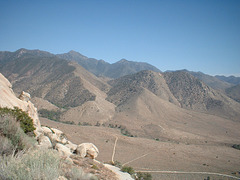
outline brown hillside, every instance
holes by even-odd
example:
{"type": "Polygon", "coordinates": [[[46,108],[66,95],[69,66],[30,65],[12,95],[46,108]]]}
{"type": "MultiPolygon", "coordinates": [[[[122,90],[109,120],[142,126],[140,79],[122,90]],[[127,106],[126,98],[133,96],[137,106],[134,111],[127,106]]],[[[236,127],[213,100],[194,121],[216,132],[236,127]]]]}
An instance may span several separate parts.
{"type": "Polygon", "coordinates": [[[203,142],[207,135],[209,141],[217,141],[217,139],[225,139],[225,142],[230,141],[231,138],[237,140],[239,136],[238,128],[239,124],[216,116],[205,114],[184,109],[177,106],[158,97],[148,90],[144,89],[138,97],[135,96],[127,103],[118,107],[118,111],[111,122],[109,122],[113,124],[126,125],[128,130],[132,135],[136,136],[145,137],[153,139],[170,140],[180,142],[197,142],[195,143],[203,142]],[[228,141],[227,136],[231,137],[228,141]],[[226,132],[231,133],[226,135],[226,132]]]}
{"type": "Polygon", "coordinates": [[[236,85],[230,88],[226,89],[226,94],[233,99],[240,103],[240,84],[238,85],[236,85]]]}
{"type": "Polygon", "coordinates": [[[223,94],[211,88],[198,79],[186,72],[180,71],[176,71],[174,72],[170,72],[164,73],[164,77],[167,83],[170,90],[175,97],[180,103],[183,108],[197,111],[201,112],[208,113],[239,121],[240,119],[240,104],[234,101],[230,98],[223,94]]]}
{"type": "Polygon", "coordinates": [[[176,99],[172,94],[169,89],[166,83],[164,78],[161,73],[150,71],[142,71],[140,72],[132,75],[128,75],[115,80],[113,80],[109,81],[109,83],[112,87],[108,93],[107,92],[108,95],[107,100],[108,100],[118,106],[125,103],[127,101],[133,96],[138,96],[145,87],[147,89],[157,96],[174,104],[179,105],[178,101],[176,99]]]}

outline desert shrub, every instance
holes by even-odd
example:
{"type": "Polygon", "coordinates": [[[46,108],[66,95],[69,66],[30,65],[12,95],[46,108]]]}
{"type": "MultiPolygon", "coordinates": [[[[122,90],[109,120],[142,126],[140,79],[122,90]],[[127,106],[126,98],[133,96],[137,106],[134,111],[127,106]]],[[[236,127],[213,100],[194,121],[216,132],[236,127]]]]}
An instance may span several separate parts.
{"type": "Polygon", "coordinates": [[[236,149],[240,150],[240,144],[234,144],[232,147],[236,149]]]}
{"type": "Polygon", "coordinates": [[[40,116],[46,118],[47,118],[54,121],[60,121],[61,111],[57,111],[44,109],[41,109],[38,111],[40,116]]]}
{"type": "Polygon", "coordinates": [[[152,175],[149,173],[147,173],[137,172],[137,175],[136,180],[152,180],[152,175]]]}
{"type": "Polygon", "coordinates": [[[83,123],[79,122],[78,125],[81,126],[92,126],[92,124],[87,122],[81,122],[83,123]]]}
{"type": "Polygon", "coordinates": [[[8,155],[12,154],[14,147],[9,139],[3,136],[0,136],[0,143],[1,141],[0,146],[0,155],[8,155]]]}
{"type": "Polygon", "coordinates": [[[113,165],[119,168],[122,168],[122,166],[121,162],[118,161],[114,161],[114,163],[110,163],[113,165]]]}
{"type": "Polygon", "coordinates": [[[73,167],[65,176],[67,179],[72,180],[97,180],[97,177],[92,174],[88,173],[84,173],[82,169],[80,168],[73,167]]]}
{"type": "Polygon", "coordinates": [[[5,179],[28,180],[37,179],[47,180],[50,179],[56,179],[59,177],[60,173],[59,166],[60,160],[59,156],[53,151],[51,150],[47,150],[45,151],[33,151],[33,152],[18,156],[19,155],[11,156],[3,156],[5,157],[0,156],[0,173],[2,177],[0,178],[5,179]]]}
{"type": "Polygon", "coordinates": [[[0,152],[2,155],[12,153],[12,151],[15,149],[17,151],[25,149],[28,149],[33,146],[36,141],[31,137],[30,137],[24,133],[19,124],[14,117],[7,115],[3,116],[0,116],[0,134],[2,141],[0,148],[0,152]]]}
{"type": "Polygon", "coordinates": [[[130,174],[131,175],[133,175],[135,172],[133,168],[129,166],[123,166],[121,169],[122,172],[126,172],[130,174]]]}
{"type": "Polygon", "coordinates": [[[67,124],[71,124],[71,125],[75,124],[74,121],[60,121],[63,123],[67,124]]]}
{"type": "Polygon", "coordinates": [[[134,137],[128,130],[124,128],[125,129],[121,129],[121,134],[122,134],[129,137],[134,137]]]}
{"type": "Polygon", "coordinates": [[[34,127],[32,118],[25,112],[20,109],[16,107],[13,108],[15,109],[4,108],[0,108],[0,115],[3,116],[9,115],[14,117],[19,123],[20,121],[20,126],[23,130],[26,133],[30,133],[34,131],[35,129],[35,127],[34,127]]]}

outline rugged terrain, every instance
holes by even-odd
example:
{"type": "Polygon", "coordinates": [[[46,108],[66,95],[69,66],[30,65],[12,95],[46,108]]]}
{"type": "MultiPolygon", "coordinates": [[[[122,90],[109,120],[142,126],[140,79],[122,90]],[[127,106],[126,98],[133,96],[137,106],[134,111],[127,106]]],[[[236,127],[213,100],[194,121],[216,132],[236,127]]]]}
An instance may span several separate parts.
{"type": "Polygon", "coordinates": [[[160,70],[153,66],[147,63],[129,61],[125,59],[123,59],[115,63],[111,64],[108,63],[103,60],[97,60],[93,58],[89,58],[80,54],[80,53],[74,51],[70,51],[70,52],[62,54],[58,54],[57,56],[63,59],[64,59],[72,61],[76,61],[78,63],[87,70],[97,76],[103,76],[111,78],[118,78],[122,76],[136,73],[142,70],[151,70],[156,72],[160,72],[160,70]]]}
{"type": "MultiPolygon", "coordinates": [[[[220,92],[187,71],[166,72],[165,73],[146,70],[122,76],[126,70],[125,66],[132,67],[128,64],[122,67],[118,65],[116,73],[123,77],[108,81],[93,74],[85,69],[77,63],[63,59],[73,60],[73,55],[80,58],[87,65],[97,70],[100,64],[105,62],[87,58],[75,52],[71,52],[61,56],[56,56],[49,53],[36,50],[32,51],[22,49],[15,52],[0,52],[0,70],[13,84],[14,91],[18,93],[23,90],[31,93],[34,102],[38,108],[41,115],[48,118],[42,118],[42,124],[58,128],[65,132],[72,142],[77,143],[91,139],[93,143],[102,149],[99,157],[100,161],[110,161],[115,138],[118,137],[115,159],[133,166],[137,169],[180,171],[204,171],[230,174],[239,171],[239,150],[232,148],[232,144],[240,144],[239,138],[240,118],[240,104],[234,100],[225,95],[223,89],[231,86],[213,78],[212,82],[219,82],[220,92]]],[[[173,179],[173,176],[162,175],[163,179],[173,179]]],[[[209,175],[204,174],[200,179],[209,175]]],[[[124,60],[120,63],[129,63],[124,60]]],[[[183,176],[183,180],[189,176],[183,176]]]]}

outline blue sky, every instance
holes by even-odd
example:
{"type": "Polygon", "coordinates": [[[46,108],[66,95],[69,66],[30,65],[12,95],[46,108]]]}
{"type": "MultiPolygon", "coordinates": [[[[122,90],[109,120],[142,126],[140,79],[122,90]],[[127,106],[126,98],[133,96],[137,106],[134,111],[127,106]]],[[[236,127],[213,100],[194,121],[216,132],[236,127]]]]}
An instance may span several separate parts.
{"type": "Polygon", "coordinates": [[[123,58],[134,61],[148,62],[163,71],[170,70],[188,69],[194,71],[200,71],[212,75],[220,74],[227,75],[233,74],[240,76],[240,0],[234,0],[132,0],[86,0],[82,1],[62,0],[31,0],[27,1],[21,0],[0,0],[0,51],[15,51],[20,48],[35,49],[45,50],[55,54],[59,53],[63,53],[73,50],[77,51],[84,55],[98,59],[102,59],[108,62],[113,63],[123,58]]]}

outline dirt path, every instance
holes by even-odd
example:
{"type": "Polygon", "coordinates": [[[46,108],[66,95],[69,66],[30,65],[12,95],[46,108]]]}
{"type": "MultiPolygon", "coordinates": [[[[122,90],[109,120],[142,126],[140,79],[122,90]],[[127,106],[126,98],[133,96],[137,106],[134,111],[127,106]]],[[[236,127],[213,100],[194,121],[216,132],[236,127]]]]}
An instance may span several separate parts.
{"type": "Polygon", "coordinates": [[[137,171],[136,169],[136,172],[141,172],[145,173],[143,172],[150,173],[155,173],[170,174],[196,174],[211,175],[215,175],[225,177],[236,179],[240,180],[240,178],[238,177],[233,176],[219,173],[209,172],[193,172],[177,171],[166,171],[150,170],[141,170],[137,171]]]}

